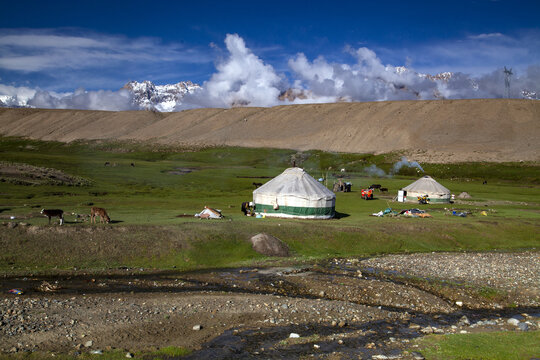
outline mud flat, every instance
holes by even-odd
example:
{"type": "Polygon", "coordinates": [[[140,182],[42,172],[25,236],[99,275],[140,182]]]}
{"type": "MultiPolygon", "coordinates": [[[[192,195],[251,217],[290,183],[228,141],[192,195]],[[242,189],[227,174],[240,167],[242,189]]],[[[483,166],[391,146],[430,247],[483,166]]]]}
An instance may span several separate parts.
{"type": "Polygon", "coordinates": [[[493,331],[531,331],[540,328],[539,290],[540,258],[537,251],[506,253],[459,253],[388,256],[368,259],[336,259],[329,262],[308,265],[266,268],[241,268],[183,273],[142,271],[138,269],[118,269],[106,274],[92,275],[75,271],[61,276],[35,277],[17,277],[6,275],[1,279],[2,296],[0,300],[0,351],[5,352],[33,351],[84,352],[100,349],[122,349],[130,351],[168,346],[179,346],[192,349],[191,358],[250,358],[258,356],[296,358],[307,355],[323,358],[378,357],[415,358],[408,350],[413,339],[432,333],[448,334],[493,331]],[[26,292],[22,295],[6,294],[8,288],[20,288],[26,292]],[[300,336],[291,338],[291,332],[300,336]]]}

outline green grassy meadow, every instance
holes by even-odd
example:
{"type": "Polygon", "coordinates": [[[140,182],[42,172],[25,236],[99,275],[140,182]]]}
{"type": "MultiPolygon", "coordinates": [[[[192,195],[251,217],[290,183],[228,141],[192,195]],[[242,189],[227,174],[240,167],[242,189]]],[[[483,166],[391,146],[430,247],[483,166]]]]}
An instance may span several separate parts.
{"type": "Polygon", "coordinates": [[[535,358],[540,354],[540,331],[532,331],[528,332],[500,332],[465,334],[437,335],[431,335],[420,338],[415,341],[425,358],[429,360],[465,360],[469,359],[504,360],[527,360],[535,358]]]}
{"type": "MultiPolygon", "coordinates": [[[[126,350],[107,350],[98,355],[87,352],[82,352],[76,355],[64,353],[60,353],[44,352],[40,351],[14,354],[0,354],[0,360],[9,359],[17,359],[37,360],[54,358],[60,360],[70,360],[77,359],[81,360],[96,359],[97,356],[109,360],[119,360],[126,359],[126,350]]],[[[147,360],[155,360],[176,359],[188,355],[191,351],[185,348],[168,346],[157,350],[149,351],[138,351],[131,353],[134,358],[139,358],[147,360]]]]}
{"type": "Polygon", "coordinates": [[[21,226],[0,232],[0,244],[4,250],[0,255],[0,272],[48,271],[77,268],[98,270],[125,266],[161,269],[189,269],[244,265],[267,260],[252,250],[247,240],[256,233],[267,232],[285,241],[292,250],[296,261],[327,258],[409,252],[530,249],[539,247],[540,193],[540,166],[530,163],[509,163],[421,164],[426,171],[455,194],[467,191],[473,198],[461,204],[427,205],[403,204],[392,201],[398,190],[424,174],[412,168],[406,168],[390,177],[373,177],[364,170],[372,165],[388,173],[401,154],[397,153],[378,155],[329,153],[318,151],[297,152],[293,150],[233,148],[219,147],[194,149],[167,147],[147,143],[99,141],[64,143],[2,137],[0,141],[1,161],[57,169],[72,176],[85,179],[89,186],[53,185],[45,181],[24,185],[3,174],[0,184],[0,215],[2,221],[23,222],[40,227],[31,231],[21,226]],[[240,202],[252,200],[253,182],[264,183],[290,166],[292,158],[315,178],[324,177],[329,188],[338,175],[353,183],[352,193],[338,193],[336,203],[337,219],[316,221],[312,220],[258,219],[242,216],[240,202]],[[110,225],[93,225],[75,222],[75,216],[66,215],[66,226],[47,225],[47,219],[38,213],[43,208],[60,208],[69,213],[88,214],[91,205],[106,208],[112,220],[110,225]],[[398,210],[414,207],[428,210],[434,218],[379,218],[367,216],[388,207],[398,210]],[[376,182],[390,189],[388,194],[376,194],[376,200],[367,201],[360,199],[360,189],[376,182]],[[225,220],[202,220],[178,215],[194,215],[206,206],[223,210],[225,220]],[[448,215],[451,208],[473,212],[465,218],[448,215]],[[489,216],[479,215],[484,209],[489,216]]]}

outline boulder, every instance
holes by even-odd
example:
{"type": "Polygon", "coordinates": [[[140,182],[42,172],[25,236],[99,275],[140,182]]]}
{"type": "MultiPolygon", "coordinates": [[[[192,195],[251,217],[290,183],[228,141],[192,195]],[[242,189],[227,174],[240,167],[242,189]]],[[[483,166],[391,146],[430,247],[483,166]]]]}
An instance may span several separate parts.
{"type": "Polygon", "coordinates": [[[470,199],[471,197],[471,195],[470,194],[466,192],[461,192],[463,193],[460,193],[457,197],[461,199],[470,199]]]}
{"type": "Polygon", "coordinates": [[[267,234],[261,233],[251,237],[250,242],[251,240],[253,250],[261,254],[268,256],[289,257],[289,249],[287,245],[277,238],[267,234]]]}

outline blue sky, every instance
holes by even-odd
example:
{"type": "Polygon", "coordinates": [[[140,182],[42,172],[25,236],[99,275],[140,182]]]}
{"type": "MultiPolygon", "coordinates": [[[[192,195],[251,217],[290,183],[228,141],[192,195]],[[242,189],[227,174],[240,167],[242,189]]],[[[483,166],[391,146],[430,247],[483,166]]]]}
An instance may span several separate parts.
{"type": "Polygon", "coordinates": [[[247,50],[275,72],[290,87],[298,80],[307,88],[305,78],[298,76],[299,54],[304,54],[307,64],[313,68],[318,57],[326,64],[338,64],[342,67],[355,66],[364,60],[355,55],[360,48],[370,49],[382,65],[406,66],[418,72],[433,74],[444,71],[462,72],[471,76],[481,76],[506,66],[512,67],[517,75],[524,74],[530,66],[540,66],[540,1],[475,0],[471,1],[335,1],[201,1],[90,1],[84,2],[62,1],[18,1],[4,2],[0,14],[0,83],[6,86],[36,88],[53,92],[69,92],[81,87],[90,90],[117,90],[129,80],[150,80],[158,84],[172,83],[187,80],[202,84],[215,76],[220,65],[231,56],[231,50],[224,42],[228,34],[236,34],[245,44],[247,50]],[[297,71],[291,69],[291,60],[297,64],[297,71]]]}

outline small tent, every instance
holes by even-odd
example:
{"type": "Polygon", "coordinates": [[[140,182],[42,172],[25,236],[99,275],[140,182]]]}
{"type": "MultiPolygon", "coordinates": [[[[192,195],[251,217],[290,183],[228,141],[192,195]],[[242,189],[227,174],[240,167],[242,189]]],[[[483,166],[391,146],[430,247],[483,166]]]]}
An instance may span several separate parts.
{"type": "Polygon", "coordinates": [[[275,217],[299,218],[308,219],[328,219],[334,217],[335,213],[335,194],[320,183],[302,169],[294,167],[286,169],[283,173],[268,182],[257,189],[253,191],[253,201],[256,214],[275,217]]]}
{"type": "Polygon", "coordinates": [[[404,193],[404,201],[409,202],[418,202],[418,197],[428,195],[428,197],[432,203],[449,203],[451,198],[451,194],[450,190],[440,184],[435,180],[431,177],[426,175],[409,185],[403,188],[402,190],[404,193]]]}
{"type": "Polygon", "coordinates": [[[196,217],[203,219],[220,219],[224,216],[221,214],[221,210],[214,209],[209,207],[205,206],[203,210],[199,213],[195,214],[195,218],[196,217]]]}

